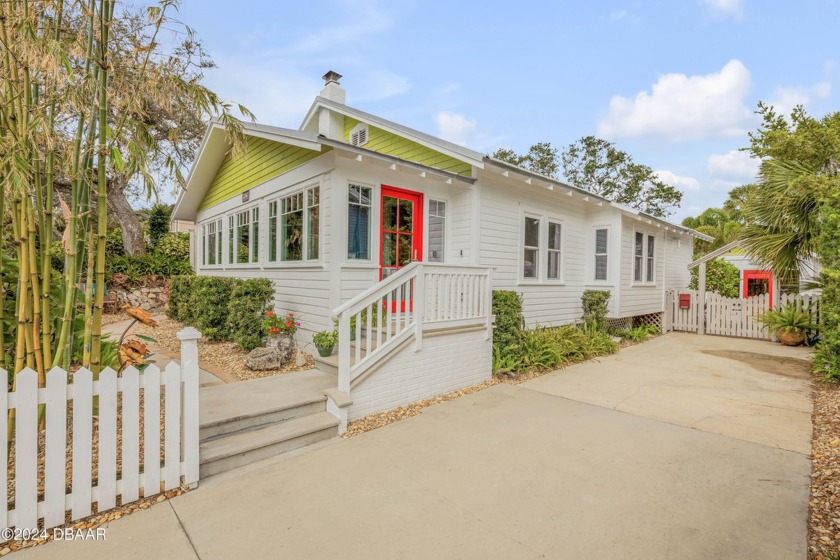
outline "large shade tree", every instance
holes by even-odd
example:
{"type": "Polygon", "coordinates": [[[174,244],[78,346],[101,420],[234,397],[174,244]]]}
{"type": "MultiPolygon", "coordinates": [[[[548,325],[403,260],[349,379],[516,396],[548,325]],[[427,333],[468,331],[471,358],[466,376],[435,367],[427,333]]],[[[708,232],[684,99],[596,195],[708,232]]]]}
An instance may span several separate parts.
{"type": "Polygon", "coordinates": [[[559,151],[546,141],[534,144],[527,153],[519,154],[512,150],[504,148],[498,150],[491,156],[507,162],[556,179],[561,169],[566,180],[574,185],[611,200],[637,209],[658,217],[666,217],[682,200],[682,192],[661,180],[651,167],[636,163],[628,153],[618,149],[613,143],[591,136],[586,136],[559,151]]]}

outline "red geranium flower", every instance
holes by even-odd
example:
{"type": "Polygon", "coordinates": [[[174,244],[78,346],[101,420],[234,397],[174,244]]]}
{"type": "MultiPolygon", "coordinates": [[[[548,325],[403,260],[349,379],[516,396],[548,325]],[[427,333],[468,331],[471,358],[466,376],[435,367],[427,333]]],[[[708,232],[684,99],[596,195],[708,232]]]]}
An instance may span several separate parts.
{"type": "Polygon", "coordinates": [[[292,323],[290,322],[288,322],[284,324],[286,325],[284,326],[288,327],[292,327],[292,323]]]}
{"type": "Polygon", "coordinates": [[[268,311],[266,315],[269,317],[274,317],[275,315],[274,311],[268,311]]]}

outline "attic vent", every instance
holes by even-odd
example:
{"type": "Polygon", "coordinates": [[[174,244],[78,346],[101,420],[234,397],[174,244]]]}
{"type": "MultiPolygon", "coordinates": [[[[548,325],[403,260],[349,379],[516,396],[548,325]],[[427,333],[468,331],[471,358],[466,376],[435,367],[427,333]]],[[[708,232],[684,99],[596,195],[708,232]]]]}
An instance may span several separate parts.
{"type": "Polygon", "coordinates": [[[353,128],[350,133],[350,143],[354,146],[362,146],[366,144],[368,140],[368,127],[366,124],[360,123],[353,128]]]}

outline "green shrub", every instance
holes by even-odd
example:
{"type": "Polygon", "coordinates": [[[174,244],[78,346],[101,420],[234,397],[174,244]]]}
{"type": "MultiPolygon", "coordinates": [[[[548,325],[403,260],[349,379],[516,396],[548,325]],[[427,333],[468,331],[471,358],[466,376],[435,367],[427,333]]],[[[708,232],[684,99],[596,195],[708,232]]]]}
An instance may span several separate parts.
{"type": "MultiPolygon", "coordinates": [[[[734,298],[739,297],[740,271],[736,266],[722,259],[714,259],[706,263],[706,290],[712,292],[716,293],[724,297],[734,298]]],[[[690,271],[691,277],[689,285],[689,289],[698,290],[699,266],[690,271]]]]}
{"type": "Polygon", "coordinates": [[[122,235],[122,229],[114,227],[108,230],[106,236],[106,258],[110,259],[111,258],[125,255],[125,250],[122,235]]]}
{"type": "Polygon", "coordinates": [[[623,330],[618,334],[621,338],[630,340],[634,342],[642,342],[646,340],[651,336],[659,333],[659,329],[655,326],[651,325],[643,325],[636,327],[623,330]]]}
{"type": "Polygon", "coordinates": [[[189,233],[166,233],[160,237],[155,245],[154,252],[167,258],[188,262],[190,258],[190,254],[189,233]]]}
{"type": "Polygon", "coordinates": [[[606,330],[606,317],[608,310],[607,304],[611,296],[611,292],[603,290],[585,290],[582,295],[583,321],[584,325],[590,328],[601,330],[606,330]]]}
{"type": "Polygon", "coordinates": [[[522,298],[520,294],[514,291],[494,290],[492,296],[492,312],[495,316],[495,322],[493,332],[493,343],[503,348],[521,343],[521,333],[524,328],[524,318],[522,314],[522,298]]]}
{"type": "Polygon", "coordinates": [[[183,276],[179,275],[171,278],[168,291],[168,305],[167,314],[169,318],[181,322],[186,322],[181,315],[187,313],[186,299],[187,299],[192,280],[195,276],[183,276]]]}
{"type": "Polygon", "coordinates": [[[261,322],[274,296],[273,284],[270,280],[262,278],[237,281],[232,290],[228,307],[228,327],[233,340],[244,350],[249,351],[261,345],[263,336],[261,322]]]}
{"type": "Polygon", "coordinates": [[[173,277],[171,276],[193,274],[192,268],[188,260],[179,259],[156,253],[148,253],[144,255],[134,256],[124,255],[115,257],[106,261],[106,274],[110,276],[117,274],[124,274],[129,285],[139,285],[144,277],[150,276],[173,277]]]}
{"type": "Polygon", "coordinates": [[[156,204],[149,212],[148,226],[150,245],[156,247],[159,239],[169,232],[171,210],[167,205],[161,204],[156,204]]]}
{"type": "Polygon", "coordinates": [[[568,363],[577,362],[594,357],[615,352],[618,346],[607,333],[599,329],[589,328],[589,329],[569,325],[558,327],[539,327],[522,333],[522,350],[518,366],[523,370],[539,370],[554,369],[568,363]]]}
{"type": "Polygon", "coordinates": [[[207,340],[214,342],[232,340],[232,334],[228,323],[229,304],[236,279],[206,276],[198,276],[193,281],[190,293],[187,299],[188,311],[186,318],[192,319],[193,326],[200,330],[207,340]]]}
{"type": "Polygon", "coordinates": [[[836,185],[823,196],[819,214],[822,224],[816,243],[816,250],[823,268],[820,277],[822,289],[820,304],[820,315],[821,339],[817,346],[815,358],[815,367],[826,379],[840,381],[840,189],[836,185]]]}

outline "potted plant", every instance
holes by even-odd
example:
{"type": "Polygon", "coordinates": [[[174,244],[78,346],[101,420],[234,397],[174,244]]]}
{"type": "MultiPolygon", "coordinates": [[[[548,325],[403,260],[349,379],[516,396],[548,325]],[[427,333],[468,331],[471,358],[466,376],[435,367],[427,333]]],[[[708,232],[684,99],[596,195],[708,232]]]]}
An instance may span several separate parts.
{"type": "Polygon", "coordinates": [[[283,357],[283,362],[287,361],[295,347],[294,335],[300,323],[292,312],[282,316],[275,315],[275,311],[271,310],[266,313],[262,323],[263,329],[269,340],[268,347],[275,346],[283,357]]]}
{"type": "Polygon", "coordinates": [[[771,309],[759,317],[759,321],[763,323],[765,327],[775,334],[781,344],[789,346],[796,346],[803,343],[806,337],[806,331],[811,330],[817,330],[818,326],[812,323],[809,313],[798,308],[794,305],[790,304],[778,310],[771,309]]]}
{"type": "Polygon", "coordinates": [[[338,340],[338,332],[335,330],[326,330],[316,333],[313,337],[313,341],[321,357],[327,357],[331,355],[338,340]]]}

